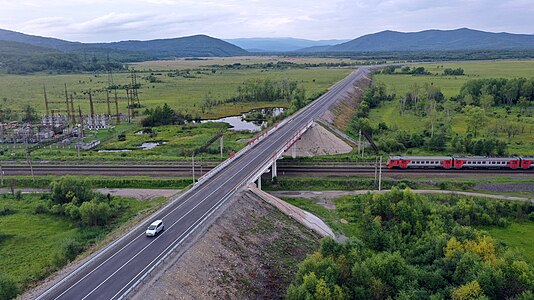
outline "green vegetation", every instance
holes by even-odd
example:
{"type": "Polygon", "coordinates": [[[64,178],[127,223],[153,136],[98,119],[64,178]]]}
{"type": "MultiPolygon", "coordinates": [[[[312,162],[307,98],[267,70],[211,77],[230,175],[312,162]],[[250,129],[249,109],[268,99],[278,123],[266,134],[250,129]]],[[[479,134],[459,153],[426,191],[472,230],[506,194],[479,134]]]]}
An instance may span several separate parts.
{"type": "MultiPolygon", "coordinates": [[[[137,70],[138,80],[140,84],[141,104],[146,108],[152,109],[167,103],[175,111],[194,116],[199,114],[204,118],[218,118],[231,115],[237,115],[255,108],[289,106],[283,102],[276,102],[266,106],[266,102],[248,103],[233,103],[225,105],[216,106],[202,113],[202,104],[208,95],[214,102],[235,97],[239,86],[249,79],[271,80],[276,81],[285,80],[289,82],[296,81],[310,96],[322,92],[334,83],[340,80],[351,71],[347,69],[298,69],[276,70],[253,69],[241,70],[215,70],[198,68],[196,69],[177,69],[181,75],[175,76],[175,70],[137,70]],[[158,82],[151,82],[155,77],[158,82]]],[[[54,101],[65,101],[64,84],[67,84],[69,93],[73,93],[75,98],[80,98],[79,103],[84,114],[89,111],[89,100],[82,92],[92,90],[95,100],[106,100],[107,74],[103,73],[90,74],[50,75],[44,74],[24,75],[0,75],[0,84],[3,88],[0,92],[0,109],[22,109],[26,104],[34,107],[39,115],[45,112],[43,89],[45,84],[49,100],[54,101]]],[[[114,85],[123,86],[131,83],[130,73],[126,72],[113,73],[114,85]]],[[[107,105],[95,105],[95,113],[107,113],[107,105]]],[[[126,114],[126,101],[119,98],[119,111],[126,114]]],[[[118,97],[126,97],[125,91],[119,91],[118,97]]]]}
{"type": "Polygon", "coordinates": [[[504,242],[510,249],[522,253],[529,262],[529,263],[534,264],[534,222],[524,222],[522,223],[513,223],[508,226],[504,228],[500,227],[483,227],[490,235],[499,240],[504,242]]]}
{"type": "Polygon", "coordinates": [[[295,283],[288,288],[287,299],[531,299],[534,288],[534,267],[519,253],[510,250],[483,231],[478,231],[475,227],[493,225],[507,230],[510,222],[526,222],[531,226],[533,221],[527,221],[534,208],[532,203],[474,198],[453,195],[447,196],[427,196],[414,194],[409,190],[394,189],[391,193],[343,197],[335,200],[336,210],[325,215],[328,223],[332,215],[342,216],[345,221],[360,230],[342,231],[350,240],[341,244],[329,239],[323,240],[320,249],[301,263],[295,283]]]}
{"type": "Polygon", "coordinates": [[[146,201],[138,201],[134,199],[106,196],[92,193],[87,182],[76,180],[72,178],[63,178],[53,184],[52,194],[26,194],[13,197],[5,194],[0,197],[0,207],[11,209],[9,214],[0,216],[0,299],[10,299],[34,282],[44,278],[54,271],[62,267],[92,245],[104,238],[107,234],[135,216],[161,204],[164,199],[160,198],[146,201]]]}
{"type": "MultiPolygon", "coordinates": [[[[110,177],[104,176],[85,176],[70,176],[79,181],[83,181],[94,188],[150,188],[173,189],[184,189],[192,183],[192,178],[159,178],[139,176],[110,177]]],[[[29,176],[9,176],[9,178],[4,178],[4,185],[0,185],[0,188],[49,188],[53,182],[57,180],[57,176],[51,175],[47,176],[35,176],[35,179],[29,176]]]]}
{"type": "MultiPolygon", "coordinates": [[[[374,100],[381,105],[371,110],[366,104],[370,101],[364,96],[365,103],[353,121],[349,132],[353,135],[361,129],[371,132],[382,151],[392,154],[434,155],[438,154],[513,155],[533,155],[534,122],[532,102],[534,98],[534,80],[525,78],[534,77],[531,67],[534,61],[508,62],[469,62],[454,64],[415,66],[398,72],[393,68],[387,68],[385,74],[376,74],[372,89],[383,90],[394,100],[382,99],[374,100]],[[423,68],[432,75],[405,75],[406,71],[423,68]],[[464,70],[466,76],[458,76],[464,70]],[[441,75],[454,73],[458,75],[441,75]]],[[[375,96],[369,99],[379,98],[375,96]]]]}

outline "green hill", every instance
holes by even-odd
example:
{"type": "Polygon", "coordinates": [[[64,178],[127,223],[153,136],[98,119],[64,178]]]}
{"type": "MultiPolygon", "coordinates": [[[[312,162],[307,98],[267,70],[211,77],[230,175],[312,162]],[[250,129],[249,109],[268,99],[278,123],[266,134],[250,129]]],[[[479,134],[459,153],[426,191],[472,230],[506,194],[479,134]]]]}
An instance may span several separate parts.
{"type": "Polygon", "coordinates": [[[534,35],[484,32],[465,28],[453,30],[429,30],[418,32],[412,32],[408,33],[391,31],[383,31],[378,33],[366,35],[345,43],[332,46],[321,50],[328,52],[367,52],[390,51],[454,51],[477,50],[527,50],[534,49],[534,35]]]}
{"type": "Polygon", "coordinates": [[[121,61],[136,61],[151,59],[175,57],[203,57],[226,56],[237,56],[250,54],[248,52],[230,43],[211,37],[204,35],[199,35],[169,39],[163,39],[144,41],[124,41],[108,43],[83,43],[73,42],[52,38],[30,35],[7,30],[0,29],[0,41],[8,41],[21,43],[67,52],[83,53],[87,55],[102,56],[110,55],[121,61]]]}

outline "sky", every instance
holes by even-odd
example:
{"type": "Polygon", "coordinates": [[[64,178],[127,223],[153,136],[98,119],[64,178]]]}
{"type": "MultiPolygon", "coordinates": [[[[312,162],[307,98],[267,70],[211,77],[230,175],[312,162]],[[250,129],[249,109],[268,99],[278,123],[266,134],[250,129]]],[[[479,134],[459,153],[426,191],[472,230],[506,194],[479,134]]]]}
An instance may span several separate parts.
{"type": "Polygon", "coordinates": [[[366,34],[387,30],[410,32],[431,29],[455,29],[464,27],[486,31],[534,34],[534,0],[432,0],[223,0],[16,0],[0,0],[0,28],[36,35],[54,37],[79,42],[105,42],[127,40],[144,40],[205,34],[219,38],[276,37],[290,37],[312,39],[352,39],[366,34]]]}

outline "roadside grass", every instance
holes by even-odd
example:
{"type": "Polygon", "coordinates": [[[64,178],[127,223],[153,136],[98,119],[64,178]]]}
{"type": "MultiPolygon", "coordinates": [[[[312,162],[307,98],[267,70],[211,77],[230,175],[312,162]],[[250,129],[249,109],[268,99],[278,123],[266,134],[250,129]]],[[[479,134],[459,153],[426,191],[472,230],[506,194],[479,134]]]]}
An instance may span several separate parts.
{"type": "MultiPolygon", "coordinates": [[[[190,75],[194,78],[174,77],[169,77],[165,71],[141,71],[137,73],[139,77],[138,81],[141,85],[140,94],[141,104],[146,108],[152,108],[167,103],[175,110],[194,115],[198,114],[215,118],[240,114],[244,108],[230,105],[217,108],[212,111],[202,112],[201,105],[208,95],[214,100],[223,100],[236,95],[237,87],[245,81],[252,78],[296,81],[305,88],[307,96],[321,92],[350,73],[351,69],[327,68],[311,68],[305,69],[270,70],[266,69],[232,70],[218,70],[214,73],[204,70],[191,70],[190,75]],[[143,78],[152,74],[161,82],[152,83],[143,78]]],[[[0,84],[3,88],[0,92],[1,105],[2,109],[19,109],[28,104],[35,108],[40,116],[45,111],[43,85],[46,86],[49,101],[61,102],[65,100],[64,84],[67,84],[69,93],[75,93],[76,105],[80,105],[84,113],[89,112],[89,100],[82,93],[91,90],[95,93],[94,100],[106,100],[106,94],[102,90],[108,85],[106,73],[97,74],[79,74],[57,75],[44,74],[22,75],[0,74],[0,84]]],[[[113,74],[114,85],[126,85],[131,82],[130,73],[125,72],[113,74]]],[[[126,94],[122,89],[119,93],[119,111],[126,114],[126,94]]],[[[107,113],[107,107],[105,103],[95,104],[95,112],[100,113],[107,113]]],[[[247,109],[264,107],[266,103],[257,103],[248,105],[247,109]]],[[[56,108],[63,109],[63,105],[55,103],[51,109],[56,108]]]]}
{"type": "Polygon", "coordinates": [[[337,208],[335,209],[328,209],[312,200],[303,198],[293,197],[284,197],[281,199],[287,202],[311,213],[321,218],[332,230],[336,232],[341,233],[345,236],[349,237],[356,236],[360,230],[356,224],[352,223],[341,222],[341,218],[347,218],[346,213],[340,213],[337,208]]]}
{"type": "Polygon", "coordinates": [[[526,257],[526,258],[530,263],[534,263],[534,222],[515,223],[515,222],[504,228],[498,227],[483,227],[482,229],[488,232],[491,236],[504,242],[510,249],[515,250],[519,252],[526,257]]]}
{"type": "Polygon", "coordinates": [[[44,201],[39,194],[24,194],[20,201],[4,194],[0,199],[0,206],[12,208],[13,213],[0,217],[0,245],[0,273],[15,281],[18,286],[23,290],[36,281],[44,278],[52,272],[63,266],[64,258],[64,244],[70,241],[76,241],[85,249],[103,239],[106,235],[137,214],[161,203],[162,199],[157,198],[152,200],[142,201],[126,198],[128,204],[120,217],[115,220],[113,224],[105,227],[85,227],[69,219],[49,214],[34,214],[35,208],[44,201]]]}

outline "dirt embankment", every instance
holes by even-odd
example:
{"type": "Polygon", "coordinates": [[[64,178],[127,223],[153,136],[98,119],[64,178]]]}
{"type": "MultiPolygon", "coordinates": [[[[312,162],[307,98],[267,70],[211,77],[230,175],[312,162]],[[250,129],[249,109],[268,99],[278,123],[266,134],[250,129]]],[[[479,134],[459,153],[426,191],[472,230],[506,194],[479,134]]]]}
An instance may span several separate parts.
{"type": "Polygon", "coordinates": [[[326,112],[323,114],[322,118],[337,128],[344,132],[349,128],[350,122],[356,111],[361,101],[363,91],[371,85],[371,79],[367,77],[363,80],[359,80],[355,85],[347,94],[343,99],[339,101],[326,112]]]}
{"type": "Polygon", "coordinates": [[[318,247],[319,237],[248,191],[241,195],[192,247],[187,250],[176,262],[140,289],[133,298],[137,300],[158,299],[279,299],[284,297],[286,289],[293,279],[299,262],[318,247]]]}

